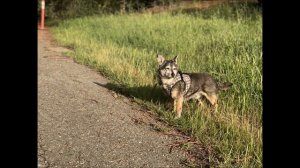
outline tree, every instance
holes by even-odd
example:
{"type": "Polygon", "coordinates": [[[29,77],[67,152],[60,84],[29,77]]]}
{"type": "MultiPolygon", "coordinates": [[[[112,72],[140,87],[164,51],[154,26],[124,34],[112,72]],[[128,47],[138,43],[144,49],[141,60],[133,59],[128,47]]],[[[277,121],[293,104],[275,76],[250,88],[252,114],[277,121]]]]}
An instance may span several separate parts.
{"type": "Polygon", "coordinates": [[[120,10],[121,14],[125,13],[126,11],[126,0],[121,0],[121,4],[120,2],[121,6],[120,4],[120,10]]]}

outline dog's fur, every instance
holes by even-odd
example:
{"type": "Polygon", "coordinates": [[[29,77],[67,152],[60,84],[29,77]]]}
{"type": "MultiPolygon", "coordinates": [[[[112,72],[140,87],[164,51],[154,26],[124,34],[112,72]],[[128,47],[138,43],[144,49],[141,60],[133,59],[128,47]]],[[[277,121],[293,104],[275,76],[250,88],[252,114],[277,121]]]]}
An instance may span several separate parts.
{"type": "Polygon", "coordinates": [[[176,113],[176,118],[180,118],[181,116],[183,102],[184,100],[195,99],[199,100],[199,105],[202,105],[201,98],[205,97],[213,107],[217,111],[218,91],[221,90],[226,90],[232,86],[232,83],[228,82],[223,83],[218,81],[211,76],[207,73],[182,73],[179,69],[177,63],[177,56],[170,60],[166,60],[162,55],[157,55],[157,60],[159,65],[158,72],[158,80],[159,84],[162,88],[165,94],[173,99],[174,109],[173,109],[176,113]]]}

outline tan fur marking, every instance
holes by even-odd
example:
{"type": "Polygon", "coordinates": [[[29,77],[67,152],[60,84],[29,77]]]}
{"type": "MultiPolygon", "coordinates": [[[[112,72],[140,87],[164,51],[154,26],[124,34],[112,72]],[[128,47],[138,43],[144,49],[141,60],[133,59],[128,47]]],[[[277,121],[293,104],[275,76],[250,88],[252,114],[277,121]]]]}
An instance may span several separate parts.
{"type": "Polygon", "coordinates": [[[179,93],[177,89],[174,89],[173,91],[172,89],[171,96],[174,100],[175,99],[178,97],[179,93]]]}
{"type": "Polygon", "coordinates": [[[174,99],[174,102],[173,111],[176,112],[177,103],[177,99],[174,99]]]}
{"type": "Polygon", "coordinates": [[[183,96],[181,96],[176,99],[178,100],[174,100],[178,102],[177,103],[176,106],[177,104],[176,109],[176,115],[175,119],[182,117],[181,116],[182,109],[183,103],[183,96]]]}
{"type": "Polygon", "coordinates": [[[217,103],[217,96],[214,94],[210,95],[208,95],[208,99],[213,106],[215,106],[217,103]]]}
{"type": "Polygon", "coordinates": [[[200,93],[207,98],[207,99],[211,104],[212,106],[216,106],[217,102],[217,95],[215,94],[209,95],[206,93],[201,91],[200,93]]]}

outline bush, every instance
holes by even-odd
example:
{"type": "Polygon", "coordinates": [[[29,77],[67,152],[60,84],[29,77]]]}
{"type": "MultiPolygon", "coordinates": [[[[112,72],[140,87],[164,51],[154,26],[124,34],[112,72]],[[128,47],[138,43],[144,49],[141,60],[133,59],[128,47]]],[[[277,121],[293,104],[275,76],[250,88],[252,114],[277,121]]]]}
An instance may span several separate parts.
{"type": "MultiPolygon", "coordinates": [[[[58,19],[73,18],[81,16],[86,16],[96,14],[112,13],[116,13],[120,12],[122,4],[125,2],[125,10],[130,12],[139,11],[143,10],[143,9],[152,7],[156,5],[169,5],[173,3],[180,1],[178,0],[46,0],[46,6],[45,17],[53,19],[58,19]]],[[[39,6],[38,10],[40,11],[40,3],[39,1],[39,6]]]]}

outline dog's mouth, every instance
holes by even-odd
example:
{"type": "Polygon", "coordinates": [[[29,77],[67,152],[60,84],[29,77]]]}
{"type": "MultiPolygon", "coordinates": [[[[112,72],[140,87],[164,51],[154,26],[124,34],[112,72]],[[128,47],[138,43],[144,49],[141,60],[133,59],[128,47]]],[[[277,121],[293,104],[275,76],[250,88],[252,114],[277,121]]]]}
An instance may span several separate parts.
{"type": "Polygon", "coordinates": [[[177,75],[165,76],[160,75],[161,78],[170,79],[177,77],[175,76],[177,75]]]}

